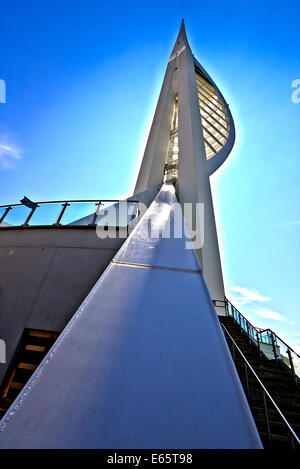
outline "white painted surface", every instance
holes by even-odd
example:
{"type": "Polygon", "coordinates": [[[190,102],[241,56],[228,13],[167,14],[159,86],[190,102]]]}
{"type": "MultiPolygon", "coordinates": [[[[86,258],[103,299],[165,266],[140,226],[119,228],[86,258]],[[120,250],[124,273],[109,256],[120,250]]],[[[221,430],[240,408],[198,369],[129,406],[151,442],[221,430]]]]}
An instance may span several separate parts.
{"type": "Polygon", "coordinates": [[[123,247],[117,254],[114,259],[119,262],[131,263],[131,262],[155,266],[162,266],[176,269],[189,269],[200,272],[201,268],[193,249],[186,250],[186,242],[190,244],[190,238],[184,234],[186,230],[180,207],[175,196],[175,190],[173,185],[164,184],[159,194],[150,206],[143,219],[143,223],[140,223],[135,229],[134,236],[128,238],[123,247]],[[154,238],[149,235],[154,233],[158,235],[165,230],[166,236],[169,232],[165,228],[170,226],[170,233],[171,237],[167,238],[160,237],[154,238]],[[178,222],[178,234],[182,233],[183,238],[178,238],[174,237],[174,224],[178,222]]]}
{"type": "MultiPolygon", "coordinates": [[[[170,131],[175,99],[175,95],[178,94],[178,112],[179,164],[176,191],[180,203],[204,203],[204,247],[196,250],[210,294],[214,300],[224,301],[225,295],[215,220],[209,176],[226,158],[230,152],[234,142],[235,134],[233,121],[227,105],[224,101],[225,106],[228,111],[231,125],[228,141],[220,154],[208,161],[206,157],[195,75],[195,59],[193,55],[186,36],[184,24],[182,23],[179,34],[175,42],[168,64],[140,169],[135,190],[135,194],[161,182],[163,178],[164,167],[170,138],[170,131]]],[[[218,308],[218,314],[225,314],[224,308],[218,308]]],[[[209,77],[198,62],[198,66],[203,70],[204,74],[209,77]]]]}
{"type": "Polygon", "coordinates": [[[180,202],[204,203],[204,246],[197,251],[203,270],[203,274],[213,300],[224,300],[225,295],[219,249],[216,228],[207,161],[199,106],[197,89],[195,77],[194,58],[183,27],[179,41],[186,46],[179,57],[178,70],[178,115],[179,161],[178,180],[176,187],[180,202]]]}
{"type": "MultiPolygon", "coordinates": [[[[154,246],[156,263],[149,267],[140,266],[141,254],[148,245],[136,229],[131,234],[129,244],[138,236],[134,251],[136,256],[125,264],[111,263],[74,316],[54,346],[0,423],[0,448],[260,448],[261,444],[202,275],[198,271],[198,263],[196,257],[183,264],[189,266],[189,271],[174,269],[167,259],[176,258],[178,246],[177,242],[163,240],[154,246]]],[[[173,202],[172,190],[164,187],[156,201],[163,200],[166,204],[166,192],[169,193],[169,203],[173,202]]],[[[123,247],[118,255],[118,259],[126,259],[127,247],[123,247]]],[[[145,215],[140,224],[148,222],[145,215]]]]}

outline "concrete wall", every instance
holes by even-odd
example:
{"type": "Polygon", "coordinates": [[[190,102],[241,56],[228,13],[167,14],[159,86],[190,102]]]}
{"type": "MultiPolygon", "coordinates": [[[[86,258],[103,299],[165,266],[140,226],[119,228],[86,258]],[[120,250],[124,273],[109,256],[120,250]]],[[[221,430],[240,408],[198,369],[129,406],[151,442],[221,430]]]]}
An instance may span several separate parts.
{"type": "Polygon", "coordinates": [[[24,328],[29,328],[56,331],[61,331],[68,322],[125,240],[125,238],[111,239],[99,239],[96,235],[96,230],[90,227],[71,228],[59,227],[46,227],[42,228],[0,229],[0,338],[6,342],[6,364],[0,363],[0,384],[23,332],[24,328]]]}

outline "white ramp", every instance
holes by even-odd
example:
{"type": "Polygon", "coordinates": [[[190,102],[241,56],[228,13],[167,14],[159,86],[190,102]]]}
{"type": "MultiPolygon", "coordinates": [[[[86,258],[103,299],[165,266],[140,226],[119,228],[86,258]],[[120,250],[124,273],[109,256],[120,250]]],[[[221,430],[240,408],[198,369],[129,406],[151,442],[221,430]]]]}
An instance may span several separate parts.
{"type": "Polygon", "coordinates": [[[261,448],[260,440],[226,344],[194,251],[184,249],[187,238],[147,239],[144,228],[150,219],[151,227],[164,226],[180,209],[177,203],[173,186],[164,185],[145,215],[99,280],[21,393],[1,421],[0,448],[226,448],[261,448]]]}

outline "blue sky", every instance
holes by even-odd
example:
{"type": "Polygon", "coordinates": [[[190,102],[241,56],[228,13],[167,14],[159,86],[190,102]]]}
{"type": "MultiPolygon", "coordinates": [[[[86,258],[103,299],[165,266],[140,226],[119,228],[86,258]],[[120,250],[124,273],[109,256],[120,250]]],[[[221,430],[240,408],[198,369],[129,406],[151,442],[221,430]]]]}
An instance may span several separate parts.
{"type": "Polygon", "coordinates": [[[232,155],[212,179],[212,184],[227,294],[255,325],[272,328],[292,345],[300,348],[300,324],[298,312],[300,303],[299,282],[300,278],[299,255],[300,210],[299,205],[300,105],[292,102],[292,81],[300,78],[299,53],[299,20],[300,6],[290,1],[216,1],[212,4],[196,1],[140,1],[104,3],[98,1],[11,2],[2,5],[0,78],[6,81],[8,101],[0,106],[0,204],[17,203],[24,194],[35,200],[114,198],[131,193],[168,59],[183,16],[193,53],[220,87],[231,108],[237,129],[237,141],[232,155]]]}

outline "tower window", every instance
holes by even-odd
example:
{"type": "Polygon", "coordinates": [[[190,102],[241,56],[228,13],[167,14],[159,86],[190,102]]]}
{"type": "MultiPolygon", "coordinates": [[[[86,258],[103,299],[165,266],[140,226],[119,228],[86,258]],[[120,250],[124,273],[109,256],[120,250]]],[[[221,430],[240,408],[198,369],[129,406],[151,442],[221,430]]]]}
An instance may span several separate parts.
{"type": "Polygon", "coordinates": [[[225,106],[221,97],[216,89],[200,71],[196,67],[196,80],[201,118],[203,131],[206,156],[208,160],[219,153],[226,143],[229,135],[230,127],[228,115],[225,106]]]}
{"type": "Polygon", "coordinates": [[[178,156],[179,152],[178,141],[178,96],[176,95],[175,99],[173,115],[171,128],[170,133],[170,137],[167,154],[164,172],[164,181],[167,181],[171,179],[175,176],[178,176],[178,156]]]}

